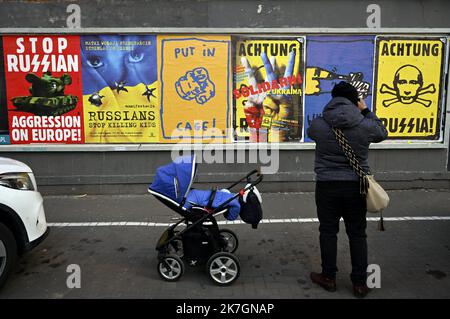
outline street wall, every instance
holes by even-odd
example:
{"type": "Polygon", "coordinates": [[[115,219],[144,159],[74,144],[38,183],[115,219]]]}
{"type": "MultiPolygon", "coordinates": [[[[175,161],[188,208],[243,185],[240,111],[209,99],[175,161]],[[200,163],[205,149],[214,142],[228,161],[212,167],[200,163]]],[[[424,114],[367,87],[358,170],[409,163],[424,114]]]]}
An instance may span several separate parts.
{"type": "MultiPolygon", "coordinates": [[[[335,82],[344,80],[354,84],[371,109],[383,120],[390,133],[389,140],[371,148],[370,165],[378,180],[389,189],[430,188],[450,188],[448,104],[448,48],[450,3],[446,1],[379,1],[375,4],[367,1],[129,1],[0,1],[0,30],[2,37],[2,62],[0,118],[0,155],[24,161],[33,168],[42,192],[48,194],[119,193],[145,193],[157,167],[170,161],[175,147],[204,149],[196,153],[202,162],[197,180],[205,187],[216,184],[226,185],[255,167],[268,167],[265,148],[271,148],[270,163],[279,169],[267,172],[262,189],[268,191],[310,191],[314,189],[314,145],[305,132],[311,120],[320,113],[335,82]],[[70,75],[64,95],[71,107],[58,114],[17,107],[21,97],[31,96],[27,74],[34,70],[20,69],[20,58],[46,54],[63,56],[67,63],[51,75],[64,81],[63,73],[70,75]],[[405,76],[405,65],[413,65],[415,77],[423,79],[412,102],[403,98],[398,84],[405,76]],[[59,130],[53,126],[41,123],[44,117],[64,118],[81,124],[59,130]],[[288,93],[269,91],[270,101],[261,103],[251,97],[265,95],[264,83],[272,83],[273,78],[288,93]],[[246,160],[236,164],[226,163],[225,157],[210,151],[212,144],[235,156],[244,156],[246,160]],[[144,118],[127,119],[128,111],[146,111],[144,118]],[[195,72],[208,77],[206,81],[189,81],[195,72]],[[140,63],[142,58],[145,64],[131,74],[130,62],[140,63]],[[271,67],[260,55],[263,51],[277,63],[271,67]],[[250,68],[259,85],[251,92],[250,68]],[[103,73],[99,71],[108,62],[116,68],[103,73]],[[69,68],[72,57],[77,57],[78,68],[69,68]],[[118,66],[127,51],[127,64],[118,66]],[[112,114],[110,118],[98,116],[103,111],[112,114]],[[282,78],[292,79],[290,85],[285,85],[282,78]],[[202,91],[185,89],[197,85],[202,91]],[[117,88],[122,79],[125,91],[117,88]],[[248,149],[254,147],[260,150],[256,154],[248,149]],[[97,93],[103,97],[98,104],[97,93]],[[53,42],[52,51],[46,46],[53,42]]],[[[38,79],[44,75],[45,62],[35,69],[38,79]]]]}

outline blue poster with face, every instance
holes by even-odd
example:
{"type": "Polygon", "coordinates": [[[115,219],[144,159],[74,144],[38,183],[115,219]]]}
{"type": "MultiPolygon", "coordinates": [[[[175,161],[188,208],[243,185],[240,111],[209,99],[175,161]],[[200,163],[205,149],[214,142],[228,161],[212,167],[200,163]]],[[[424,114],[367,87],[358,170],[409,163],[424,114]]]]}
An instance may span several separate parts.
{"type": "Polygon", "coordinates": [[[83,99],[85,131],[85,142],[90,143],[150,143],[159,141],[159,97],[157,75],[157,44],[155,35],[87,35],[81,37],[81,50],[83,89],[83,99]]]}
{"type": "Polygon", "coordinates": [[[309,142],[313,141],[307,135],[307,130],[312,120],[321,115],[324,107],[330,101],[332,88],[341,81],[345,81],[351,83],[358,91],[360,98],[364,99],[370,110],[372,107],[372,94],[373,72],[374,50],[374,36],[308,36],[306,43],[306,66],[305,77],[304,130],[305,142],[309,142]]]}

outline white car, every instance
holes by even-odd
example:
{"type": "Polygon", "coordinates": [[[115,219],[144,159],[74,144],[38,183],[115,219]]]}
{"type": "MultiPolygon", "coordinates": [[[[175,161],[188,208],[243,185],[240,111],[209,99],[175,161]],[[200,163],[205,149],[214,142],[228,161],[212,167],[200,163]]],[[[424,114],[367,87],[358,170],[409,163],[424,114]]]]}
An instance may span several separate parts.
{"type": "Polygon", "coordinates": [[[37,190],[37,186],[33,172],[28,166],[21,162],[6,158],[0,157],[0,287],[4,284],[8,276],[14,268],[18,256],[30,250],[40,243],[48,234],[49,230],[46,220],[43,204],[43,199],[41,195],[37,190]]]}

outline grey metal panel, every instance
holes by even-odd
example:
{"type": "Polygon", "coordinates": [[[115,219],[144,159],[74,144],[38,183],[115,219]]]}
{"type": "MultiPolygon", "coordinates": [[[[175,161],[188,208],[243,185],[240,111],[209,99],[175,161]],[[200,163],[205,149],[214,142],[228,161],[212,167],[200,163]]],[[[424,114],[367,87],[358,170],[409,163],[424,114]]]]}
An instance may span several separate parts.
{"type": "Polygon", "coordinates": [[[429,150],[425,151],[411,150],[403,150],[399,151],[393,150],[371,150],[369,157],[370,164],[374,172],[437,172],[445,170],[446,154],[446,150],[429,150]]]}
{"type": "Polygon", "coordinates": [[[391,28],[387,27],[373,28],[362,27],[348,28],[335,28],[323,27],[319,28],[309,27],[302,28],[298,27],[282,28],[238,28],[234,27],[226,28],[211,28],[187,27],[183,28],[171,27],[106,27],[59,28],[5,27],[0,27],[0,34],[120,34],[124,33],[127,34],[213,34],[248,35],[248,34],[265,36],[266,35],[298,35],[335,34],[346,34],[344,35],[361,34],[373,35],[388,34],[417,35],[439,35],[444,36],[450,33],[450,28],[391,28]]]}
{"type": "MultiPolygon", "coordinates": [[[[248,143],[212,144],[178,144],[175,146],[172,144],[89,144],[77,145],[73,144],[57,145],[48,144],[46,145],[0,145],[0,152],[123,152],[138,151],[142,152],[157,151],[171,151],[175,148],[186,150],[201,150],[205,148],[209,150],[213,148],[217,150],[247,150],[256,147],[261,150],[269,149],[290,150],[315,150],[315,143],[298,143],[282,143],[277,145],[262,143],[257,145],[248,143]]],[[[410,141],[399,140],[401,141],[387,141],[380,143],[371,145],[369,149],[447,149],[449,144],[445,142],[416,140],[410,141]]]]}
{"type": "Polygon", "coordinates": [[[1,1],[0,23],[1,27],[29,27],[33,28],[46,27],[54,27],[61,28],[66,27],[66,19],[69,14],[65,10],[70,3],[77,3],[81,6],[82,26],[87,27],[142,27],[161,26],[182,27],[187,25],[191,26],[206,27],[208,22],[207,15],[208,6],[202,5],[202,1],[175,1],[153,0],[106,0],[94,1],[88,0],[74,1],[59,0],[55,1],[1,1]]]}
{"type": "MultiPolygon", "coordinates": [[[[153,174],[157,167],[171,161],[171,152],[104,152],[88,153],[84,152],[78,153],[50,153],[46,152],[32,153],[7,153],[1,152],[0,156],[18,159],[30,165],[35,171],[38,176],[74,176],[97,175],[114,175],[153,174]]],[[[371,150],[370,155],[370,163],[374,171],[387,172],[410,171],[426,172],[445,171],[446,167],[446,149],[440,149],[423,151],[411,149],[403,150],[371,150]]],[[[314,151],[293,151],[280,151],[280,167],[279,172],[313,172],[314,151]]],[[[244,172],[258,164],[251,163],[241,164],[237,163],[233,164],[202,163],[203,172],[214,172],[226,174],[236,172],[244,172]]]]}
{"type": "MultiPolygon", "coordinates": [[[[102,0],[92,1],[88,0],[74,1],[59,0],[49,1],[10,1],[2,0],[0,4],[0,27],[57,27],[61,28],[66,26],[66,8],[71,2],[81,5],[82,27],[243,27],[269,27],[273,28],[290,27],[365,27],[367,15],[366,8],[373,1],[343,0],[339,1],[325,0],[303,0],[299,1],[289,0],[276,1],[186,0],[171,1],[163,0],[102,0]]],[[[422,1],[418,0],[379,0],[375,3],[381,6],[381,22],[383,27],[421,27],[442,28],[450,26],[448,15],[450,11],[450,2],[443,0],[422,1]]]]}
{"type": "Polygon", "coordinates": [[[372,1],[335,1],[331,0],[287,1],[239,1],[240,5],[236,5],[236,1],[213,1],[214,5],[210,5],[209,15],[210,21],[209,26],[226,27],[232,26],[245,27],[321,27],[348,28],[366,26],[366,20],[369,14],[365,11],[369,4],[375,3],[381,7],[381,26],[386,27],[449,27],[448,14],[450,10],[450,3],[446,1],[394,1],[390,0],[372,1]]]}
{"type": "MultiPolygon", "coordinates": [[[[144,191],[147,184],[151,182],[157,167],[172,161],[170,152],[74,152],[70,153],[44,152],[35,153],[0,153],[0,156],[14,158],[29,164],[33,169],[40,187],[50,194],[62,194],[63,190],[69,193],[76,193],[82,190],[98,193],[106,192],[129,193],[137,190],[144,191]]],[[[446,149],[421,150],[405,149],[403,150],[371,150],[370,155],[370,165],[379,180],[395,188],[422,187],[444,187],[450,180],[450,174],[446,170],[446,149]]],[[[301,191],[312,190],[314,178],[314,150],[286,150],[280,152],[280,166],[277,174],[266,175],[264,189],[274,191],[301,191]]],[[[234,164],[208,164],[204,163],[199,166],[198,182],[205,185],[216,184],[224,185],[238,179],[249,171],[260,166],[256,163],[234,164]]]]}

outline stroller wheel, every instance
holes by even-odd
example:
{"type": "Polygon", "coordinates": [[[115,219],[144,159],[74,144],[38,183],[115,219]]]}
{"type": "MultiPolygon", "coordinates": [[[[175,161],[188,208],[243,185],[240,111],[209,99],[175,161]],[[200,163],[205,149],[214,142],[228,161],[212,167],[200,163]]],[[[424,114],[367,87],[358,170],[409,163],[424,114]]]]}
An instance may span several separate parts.
{"type": "Polygon", "coordinates": [[[240,265],[238,260],[233,254],[225,252],[219,252],[211,256],[207,264],[207,271],[210,278],[215,284],[222,286],[226,286],[230,285],[235,281],[236,281],[240,274],[240,265]]]}
{"type": "Polygon", "coordinates": [[[181,258],[184,256],[183,248],[183,244],[181,240],[173,240],[169,245],[168,249],[168,253],[171,255],[175,255],[181,258]]]}
{"type": "MultiPolygon", "coordinates": [[[[181,258],[184,256],[183,245],[183,241],[180,239],[174,239],[176,240],[172,240],[172,241],[168,246],[168,250],[167,250],[169,255],[176,255],[181,258]]],[[[175,232],[176,235],[179,232],[175,232]]]]}
{"type": "Polygon", "coordinates": [[[225,241],[225,246],[223,249],[223,251],[231,253],[234,253],[237,249],[239,245],[239,242],[236,234],[232,231],[228,229],[221,229],[219,232],[221,236],[225,241]]]}
{"type": "Polygon", "coordinates": [[[157,268],[160,275],[164,280],[169,281],[178,281],[184,272],[184,264],[182,260],[178,256],[174,255],[168,255],[158,262],[157,268]]]}

